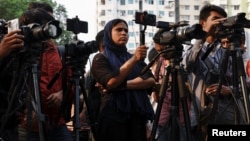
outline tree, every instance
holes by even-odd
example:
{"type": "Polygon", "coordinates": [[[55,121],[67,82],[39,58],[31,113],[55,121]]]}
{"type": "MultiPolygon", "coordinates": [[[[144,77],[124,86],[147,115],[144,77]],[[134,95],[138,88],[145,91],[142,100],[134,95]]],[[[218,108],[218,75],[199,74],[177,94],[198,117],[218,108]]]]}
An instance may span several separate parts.
{"type": "MultiPolygon", "coordinates": [[[[27,10],[28,4],[29,2],[38,1],[36,0],[0,0],[0,19],[4,19],[6,21],[17,18],[26,10],[27,10]]],[[[71,33],[68,31],[66,31],[66,25],[67,13],[66,8],[62,5],[52,1],[53,0],[39,0],[39,2],[46,2],[50,4],[53,7],[55,19],[61,22],[61,27],[63,30],[63,31],[59,38],[54,41],[59,45],[63,45],[69,42],[72,38],[71,33]]],[[[1,30],[1,26],[0,28],[1,30]]],[[[2,34],[1,32],[0,34],[2,34]]]]}

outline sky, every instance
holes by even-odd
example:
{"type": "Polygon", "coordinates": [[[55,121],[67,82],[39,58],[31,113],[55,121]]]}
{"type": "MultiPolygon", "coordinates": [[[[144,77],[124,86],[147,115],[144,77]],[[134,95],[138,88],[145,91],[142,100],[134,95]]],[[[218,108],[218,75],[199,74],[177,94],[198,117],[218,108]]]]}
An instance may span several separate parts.
{"type": "MultiPolygon", "coordinates": [[[[90,41],[95,40],[96,32],[96,0],[53,0],[55,1],[59,4],[62,4],[66,8],[68,16],[68,18],[76,18],[74,17],[78,16],[79,20],[83,21],[88,22],[88,33],[79,33],[78,35],[78,39],[83,41],[86,42],[90,41]]],[[[91,54],[89,57],[90,59],[85,66],[86,72],[90,69],[90,60],[92,60],[91,58],[93,58],[94,54],[91,54]]]]}
{"type": "Polygon", "coordinates": [[[85,42],[90,41],[95,39],[96,31],[96,22],[95,24],[96,18],[96,0],[53,0],[59,4],[62,4],[66,8],[68,16],[68,18],[76,18],[74,17],[78,16],[79,20],[83,21],[88,22],[88,33],[80,33],[78,34],[78,38],[79,40],[83,40],[85,42]]]}

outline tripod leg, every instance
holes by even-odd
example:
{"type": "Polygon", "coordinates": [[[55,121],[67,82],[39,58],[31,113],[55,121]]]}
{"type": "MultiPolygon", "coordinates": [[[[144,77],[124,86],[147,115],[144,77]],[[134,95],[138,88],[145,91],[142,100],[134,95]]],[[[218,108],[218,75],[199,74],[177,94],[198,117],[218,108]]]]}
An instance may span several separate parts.
{"type": "Polygon", "coordinates": [[[178,84],[179,90],[179,96],[181,100],[182,104],[183,111],[185,123],[187,138],[188,141],[192,141],[191,126],[188,107],[187,99],[188,101],[187,92],[188,92],[187,88],[183,79],[184,78],[183,74],[183,70],[179,70],[177,75],[177,79],[179,86],[178,84]]]}
{"type": "Polygon", "coordinates": [[[32,67],[33,80],[34,86],[34,90],[36,105],[35,109],[37,113],[38,121],[39,121],[38,123],[39,129],[40,141],[45,141],[45,130],[44,125],[45,121],[45,117],[42,113],[41,106],[41,100],[40,96],[41,98],[39,91],[38,76],[38,71],[37,67],[38,68],[37,64],[33,64],[32,67]]]}
{"type": "MultiPolygon", "coordinates": [[[[155,116],[153,123],[153,125],[150,137],[150,141],[155,141],[156,130],[157,130],[159,119],[162,107],[163,101],[165,97],[168,86],[170,71],[171,70],[168,70],[166,71],[166,75],[164,75],[163,81],[161,86],[159,94],[160,98],[158,102],[158,103],[155,116]]],[[[167,70],[168,68],[169,68],[168,66],[167,70]]]]}
{"type": "Polygon", "coordinates": [[[76,141],[79,141],[79,131],[81,127],[80,123],[79,114],[79,107],[80,107],[79,103],[79,99],[80,93],[79,94],[80,88],[79,82],[80,83],[78,78],[75,78],[74,82],[75,80],[75,108],[74,106],[75,114],[75,126],[74,124],[75,135],[76,141]]]}

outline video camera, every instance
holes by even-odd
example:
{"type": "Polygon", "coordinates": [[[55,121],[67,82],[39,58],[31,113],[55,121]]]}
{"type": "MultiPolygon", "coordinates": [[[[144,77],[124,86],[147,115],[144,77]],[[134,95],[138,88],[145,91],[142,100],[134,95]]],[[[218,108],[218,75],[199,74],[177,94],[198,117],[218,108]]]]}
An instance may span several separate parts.
{"type": "Polygon", "coordinates": [[[179,42],[184,43],[185,41],[189,41],[193,39],[201,39],[205,37],[206,33],[207,32],[203,31],[202,26],[199,24],[195,24],[190,27],[191,26],[187,26],[188,25],[186,21],[183,21],[176,24],[167,22],[161,22],[161,21],[157,23],[156,26],[161,28],[161,30],[155,34],[154,39],[155,42],[161,44],[166,45],[171,44],[175,42],[179,42]],[[179,27],[185,26],[187,27],[181,28],[179,27]]]}
{"type": "Polygon", "coordinates": [[[250,20],[246,19],[245,17],[246,13],[238,13],[237,15],[229,17],[224,21],[216,27],[216,32],[219,38],[221,37],[222,38],[226,37],[234,33],[240,33],[237,31],[241,31],[244,28],[250,28],[250,20]]]}
{"type": "Polygon", "coordinates": [[[75,35],[75,39],[70,43],[65,45],[65,52],[66,58],[70,59],[73,61],[74,61],[82,63],[82,65],[86,65],[85,64],[81,62],[86,60],[85,59],[89,57],[90,54],[98,51],[98,46],[96,42],[97,41],[91,41],[84,43],[84,42],[77,39],[77,34],[80,33],[88,33],[88,23],[84,21],[80,21],[78,17],[76,15],[76,17],[71,19],[67,19],[67,29],[68,31],[72,31],[75,35]]]}
{"type": "Polygon", "coordinates": [[[167,45],[177,41],[178,42],[183,42],[188,41],[192,39],[201,39],[205,37],[206,33],[206,32],[202,30],[202,26],[199,24],[195,24],[190,27],[180,28],[180,27],[184,26],[188,26],[188,22],[187,21],[183,21],[176,23],[167,22],[159,21],[157,23],[156,18],[156,16],[152,14],[148,14],[145,10],[144,12],[136,12],[135,18],[135,22],[138,24],[146,25],[155,26],[158,28],[161,28],[154,38],[154,41],[158,42],[156,43],[167,45]]]}

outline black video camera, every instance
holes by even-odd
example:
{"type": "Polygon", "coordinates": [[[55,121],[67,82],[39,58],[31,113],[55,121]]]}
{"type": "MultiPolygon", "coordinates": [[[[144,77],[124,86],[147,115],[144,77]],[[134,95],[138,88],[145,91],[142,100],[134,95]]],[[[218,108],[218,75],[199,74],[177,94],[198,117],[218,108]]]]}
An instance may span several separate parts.
{"type": "Polygon", "coordinates": [[[76,15],[76,18],[71,19],[67,19],[67,29],[68,31],[72,31],[75,35],[75,39],[70,43],[65,45],[65,58],[69,59],[68,61],[75,63],[80,63],[81,65],[85,65],[86,63],[86,61],[90,54],[91,54],[98,51],[98,46],[96,42],[97,41],[90,41],[85,43],[82,41],[78,40],[77,35],[78,33],[88,33],[88,23],[84,21],[80,21],[78,17],[76,15]]]}
{"type": "Polygon", "coordinates": [[[90,54],[98,51],[98,46],[96,42],[97,41],[90,41],[85,43],[82,41],[76,41],[69,44],[66,44],[65,47],[65,53],[66,57],[76,59],[85,59],[83,58],[90,55],[90,54]]]}
{"type": "Polygon", "coordinates": [[[161,21],[157,23],[157,27],[160,27],[161,29],[155,35],[153,39],[157,43],[165,45],[171,44],[175,42],[179,42],[183,43],[183,42],[192,40],[193,39],[201,39],[205,37],[206,33],[207,32],[203,31],[202,26],[199,24],[195,24],[190,27],[185,21],[177,23],[177,24],[167,22],[163,22],[161,21]],[[183,28],[179,28],[182,26],[188,26],[183,28]]]}
{"type": "Polygon", "coordinates": [[[229,17],[224,21],[216,27],[216,32],[219,38],[223,38],[235,33],[239,33],[237,32],[241,30],[244,28],[250,28],[250,20],[246,19],[245,17],[246,13],[238,13],[237,15],[229,17]]]}

